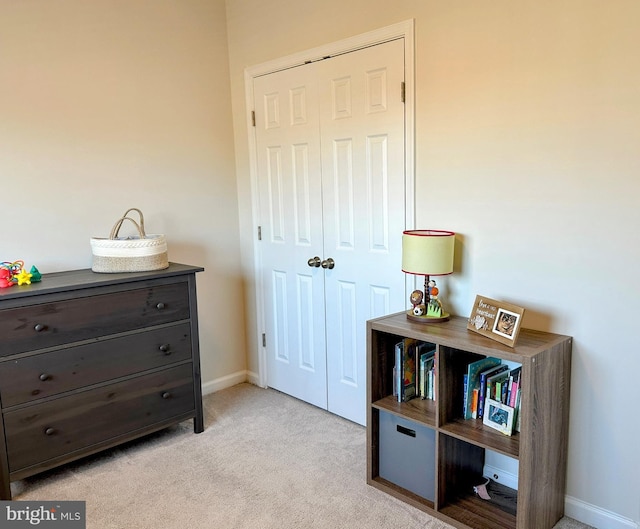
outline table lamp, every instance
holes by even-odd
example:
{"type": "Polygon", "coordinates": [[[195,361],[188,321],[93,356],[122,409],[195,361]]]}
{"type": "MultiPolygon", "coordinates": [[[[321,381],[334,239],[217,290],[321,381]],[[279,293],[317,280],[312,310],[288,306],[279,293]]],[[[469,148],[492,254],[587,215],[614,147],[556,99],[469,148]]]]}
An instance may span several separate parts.
{"type": "Polygon", "coordinates": [[[453,270],[454,246],[455,236],[454,232],[438,230],[408,230],[403,232],[402,243],[402,270],[406,273],[425,276],[424,291],[414,290],[411,295],[410,299],[412,307],[407,313],[407,319],[422,323],[433,323],[447,321],[451,315],[444,311],[438,295],[438,289],[435,281],[430,277],[451,274],[453,270]]]}

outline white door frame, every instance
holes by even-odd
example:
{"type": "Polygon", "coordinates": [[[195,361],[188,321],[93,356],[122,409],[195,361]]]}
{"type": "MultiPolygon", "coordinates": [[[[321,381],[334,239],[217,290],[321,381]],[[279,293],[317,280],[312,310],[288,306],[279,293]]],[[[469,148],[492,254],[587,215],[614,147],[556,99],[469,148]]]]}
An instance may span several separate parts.
{"type": "MultiPolygon", "coordinates": [[[[250,169],[252,216],[252,224],[257,232],[260,220],[260,211],[258,199],[258,178],[255,133],[252,121],[254,95],[253,90],[253,79],[258,76],[320,60],[329,56],[337,55],[400,38],[404,38],[405,67],[405,229],[414,229],[415,217],[415,123],[414,117],[415,101],[414,25],[414,19],[405,21],[349,38],[246,68],[244,74],[250,169]]],[[[253,244],[256,323],[256,331],[258,354],[258,386],[267,387],[266,351],[261,338],[265,328],[263,297],[263,286],[261,278],[261,253],[258,239],[255,235],[253,244]]]]}

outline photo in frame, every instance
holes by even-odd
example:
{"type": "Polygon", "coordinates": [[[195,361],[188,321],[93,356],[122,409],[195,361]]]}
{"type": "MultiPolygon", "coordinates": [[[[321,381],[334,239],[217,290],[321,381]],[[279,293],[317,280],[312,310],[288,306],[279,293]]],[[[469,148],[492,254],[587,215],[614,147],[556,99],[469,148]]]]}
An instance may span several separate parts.
{"type": "Polygon", "coordinates": [[[483,296],[478,295],[475,300],[473,308],[467,324],[468,329],[483,335],[494,340],[512,347],[515,345],[520,328],[522,317],[524,313],[524,309],[509,303],[497,301],[483,296]]]}
{"type": "Polygon", "coordinates": [[[485,404],[485,412],[483,418],[483,424],[497,430],[506,435],[511,436],[512,434],[514,425],[515,409],[500,402],[492,399],[487,398],[485,404]]]}

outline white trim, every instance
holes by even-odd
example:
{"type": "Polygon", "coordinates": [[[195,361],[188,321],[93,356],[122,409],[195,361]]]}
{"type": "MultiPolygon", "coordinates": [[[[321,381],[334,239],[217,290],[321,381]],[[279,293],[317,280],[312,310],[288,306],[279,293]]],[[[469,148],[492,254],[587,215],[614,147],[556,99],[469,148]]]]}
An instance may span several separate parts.
{"type": "Polygon", "coordinates": [[[262,255],[260,251],[257,231],[260,224],[259,191],[257,176],[257,151],[255,129],[252,122],[253,100],[254,102],[253,80],[254,76],[249,69],[245,69],[245,99],[248,136],[250,180],[253,237],[253,270],[255,303],[256,345],[258,349],[258,386],[266,387],[266,375],[267,369],[265,349],[262,344],[262,335],[265,329],[263,303],[263,289],[260,271],[262,255]]]}
{"type": "Polygon", "coordinates": [[[248,381],[248,371],[239,371],[234,373],[202,384],[202,394],[207,395],[248,381]]]}
{"type": "Polygon", "coordinates": [[[247,378],[246,382],[250,383],[259,387],[266,389],[266,386],[261,386],[259,382],[259,374],[251,371],[247,371],[247,378]]]}
{"type": "Polygon", "coordinates": [[[489,465],[484,465],[483,472],[483,476],[489,477],[498,483],[515,490],[518,490],[518,475],[508,472],[504,469],[489,465]]]}
{"type": "MultiPolygon", "coordinates": [[[[257,161],[255,130],[251,119],[254,98],[253,85],[254,78],[281,70],[298,66],[306,62],[318,60],[328,56],[340,54],[398,39],[404,39],[405,70],[405,229],[413,229],[415,224],[415,79],[414,19],[405,21],[325,45],[246,68],[244,73],[246,113],[248,136],[250,178],[251,182],[252,225],[255,230],[260,224],[260,210],[258,200],[257,161]]],[[[266,351],[262,344],[262,337],[265,327],[265,317],[263,303],[263,288],[261,276],[261,254],[257,237],[254,233],[254,266],[256,325],[258,364],[259,371],[257,385],[261,387],[267,387],[267,366],[266,351]]],[[[409,287],[405,286],[407,292],[409,287]]]]}
{"type": "Polygon", "coordinates": [[[414,21],[411,20],[404,23],[405,55],[405,230],[415,229],[415,117],[415,62],[414,21]]]}
{"type": "MultiPolygon", "coordinates": [[[[406,27],[404,35],[405,41],[405,230],[416,229],[415,206],[415,95],[415,57],[414,24],[412,19],[410,26],[406,27]]],[[[405,273],[405,300],[409,300],[410,294],[415,288],[414,283],[415,277],[405,273]]]]}
{"type": "MultiPolygon", "coordinates": [[[[413,59],[414,55],[413,48],[414,22],[412,19],[331,43],[249,67],[245,69],[245,80],[250,79],[278,71],[323,59],[328,56],[343,54],[366,47],[401,38],[410,39],[411,49],[410,55],[412,75],[413,77],[413,59]]],[[[247,108],[252,109],[251,105],[247,108]]]]}
{"type": "Polygon", "coordinates": [[[570,496],[565,496],[565,515],[578,521],[587,524],[596,528],[617,529],[639,529],[638,523],[630,519],[622,517],[616,513],[609,511],[570,496]]]}

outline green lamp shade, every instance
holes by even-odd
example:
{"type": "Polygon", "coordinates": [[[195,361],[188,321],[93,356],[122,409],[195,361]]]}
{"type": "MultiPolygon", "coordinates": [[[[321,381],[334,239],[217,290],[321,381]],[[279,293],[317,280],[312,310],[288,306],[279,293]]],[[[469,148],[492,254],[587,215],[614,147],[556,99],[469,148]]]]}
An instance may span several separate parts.
{"type": "Polygon", "coordinates": [[[406,273],[431,276],[452,274],[453,269],[455,232],[436,230],[409,230],[403,232],[402,243],[402,270],[406,273]]]}

